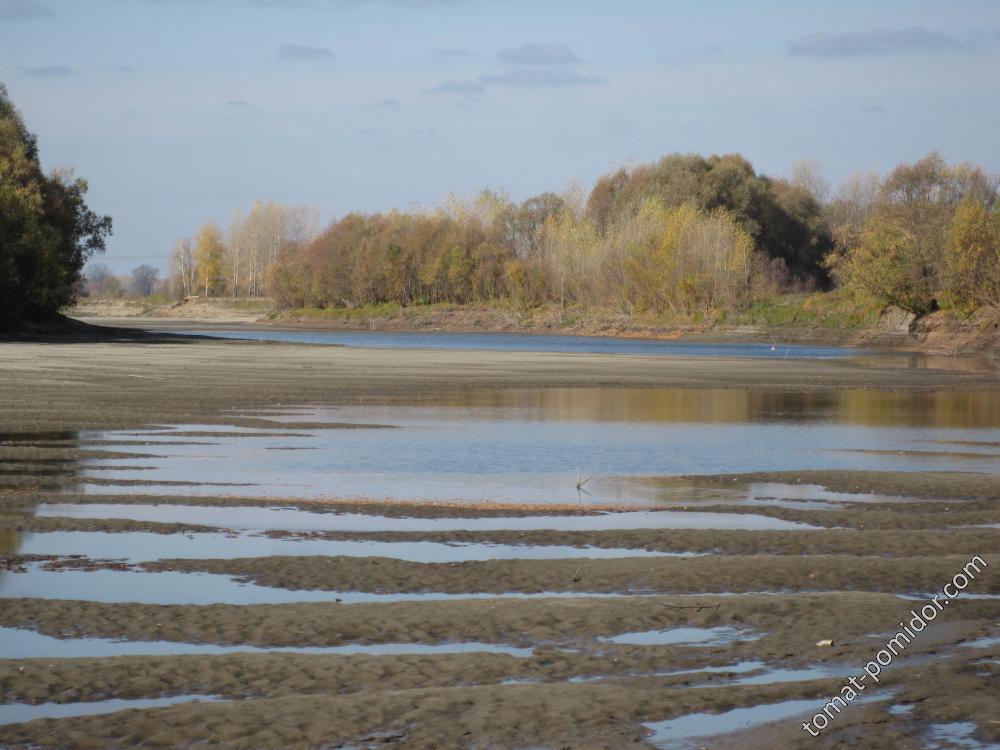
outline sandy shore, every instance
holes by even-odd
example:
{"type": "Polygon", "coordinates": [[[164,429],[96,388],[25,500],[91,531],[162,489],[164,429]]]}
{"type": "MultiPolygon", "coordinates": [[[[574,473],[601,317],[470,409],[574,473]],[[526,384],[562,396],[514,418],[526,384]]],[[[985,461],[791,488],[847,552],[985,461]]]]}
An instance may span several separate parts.
{"type": "MultiPolygon", "coordinates": [[[[787,472],[690,478],[700,483],[771,482],[822,486],[837,492],[904,497],[906,502],[848,502],[834,509],[758,507],[752,513],[811,526],[778,531],[687,529],[303,532],[271,531],[274,538],[573,546],[698,553],[701,557],[630,557],[596,560],[494,560],[452,563],[417,563],[387,558],[307,556],[155,561],[135,569],[204,574],[299,590],[466,593],[558,593],[564,596],[343,604],[155,605],[31,598],[0,599],[0,624],[55,636],[271,647],[480,641],[531,650],[525,657],[499,653],[350,655],[272,653],[61,659],[0,659],[0,702],[70,702],[196,694],[226,699],[157,709],[15,724],[0,729],[9,747],[190,747],[207,740],[233,748],[413,747],[418,748],[650,748],[646,722],[808,698],[819,708],[844,684],[838,674],[857,674],[919,600],[898,598],[937,591],[976,553],[990,562],[968,592],[999,594],[1000,529],[963,527],[997,524],[997,478],[983,473],[799,471],[792,465],[787,472]],[[657,646],[610,643],[615,635],[677,628],[730,628],[744,635],[728,642],[657,646]],[[772,670],[809,670],[798,680],[767,679],[772,670]]],[[[125,484],[98,498],[79,494],[72,465],[77,460],[129,457],[129,446],[76,445],[79,431],[190,423],[268,428],[281,425],[279,405],[385,403],[478,388],[707,388],[819,393],[855,389],[978,392],[999,387],[995,375],[836,361],[683,358],[533,353],[391,350],[161,338],[0,344],[0,560],[8,569],[31,564],[17,553],[20,534],[59,531],[152,532],[167,536],[226,529],[194,524],[35,516],[38,502],[130,504],[149,500],[125,484]]],[[[961,597],[887,672],[874,704],[851,706],[821,738],[810,737],[793,721],[782,721],[711,742],[717,748],[920,747],[928,728],[941,722],[974,721],[981,741],[999,741],[1000,643],[973,649],[961,644],[996,634],[1000,599],[961,597]],[[888,714],[891,703],[913,706],[907,713],[888,714]]],[[[187,497],[182,489],[156,501],[168,505],[278,505],[326,512],[434,518],[593,514],[608,507],[381,503],[339,499],[187,497]]],[[[748,513],[747,507],[715,500],[662,510],[748,513]]]]}

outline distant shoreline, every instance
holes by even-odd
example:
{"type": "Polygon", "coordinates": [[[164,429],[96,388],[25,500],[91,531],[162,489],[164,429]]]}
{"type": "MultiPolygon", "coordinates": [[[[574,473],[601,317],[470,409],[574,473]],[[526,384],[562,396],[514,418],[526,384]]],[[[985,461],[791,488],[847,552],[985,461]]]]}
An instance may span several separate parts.
{"type": "MultiPolygon", "coordinates": [[[[478,333],[614,337],[713,343],[759,343],[832,346],[934,354],[1000,356],[1000,313],[987,310],[964,321],[946,313],[934,313],[914,323],[899,311],[866,316],[865,325],[842,324],[831,312],[826,319],[787,324],[769,324],[738,319],[733,321],[657,321],[600,310],[562,309],[552,306],[520,312],[496,305],[442,305],[407,307],[383,306],[349,309],[273,312],[267,299],[254,301],[217,299],[179,305],[152,306],[129,300],[102,301],[80,306],[68,314],[87,324],[133,329],[148,327],[162,332],[196,328],[203,330],[251,330],[354,331],[478,333]]],[[[797,308],[786,317],[801,315],[797,308]]],[[[808,309],[809,298],[799,306],[808,309]]]]}

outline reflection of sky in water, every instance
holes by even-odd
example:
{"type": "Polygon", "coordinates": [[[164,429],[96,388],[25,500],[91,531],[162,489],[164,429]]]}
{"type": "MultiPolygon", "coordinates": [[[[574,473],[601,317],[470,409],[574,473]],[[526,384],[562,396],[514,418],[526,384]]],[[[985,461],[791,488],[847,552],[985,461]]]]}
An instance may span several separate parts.
{"type": "Polygon", "coordinates": [[[262,507],[231,505],[201,506],[166,504],[161,505],[84,503],[78,504],[56,504],[42,503],[35,508],[38,517],[59,517],[121,519],[165,523],[183,523],[250,531],[273,529],[293,531],[423,531],[542,530],[591,531],[650,528],[675,529],[790,530],[816,529],[812,525],[759,515],[684,511],[618,512],[587,515],[561,515],[509,516],[463,518],[450,516],[437,518],[397,517],[350,513],[311,512],[292,508],[262,507]]]}
{"type": "MultiPolygon", "coordinates": [[[[231,437],[171,438],[171,432],[220,431],[215,425],[183,425],[143,439],[157,444],[127,448],[150,456],[139,459],[95,459],[83,462],[84,477],[149,482],[152,486],[129,486],[129,492],[352,497],[564,502],[578,501],[576,479],[592,477],[582,498],[592,502],[635,502],[733,495],[721,491],[635,480],[639,477],[811,469],[927,471],[1000,471],[1000,447],[983,444],[1000,441],[1000,392],[893,393],[856,391],[816,394],[792,394],[718,390],[549,389],[525,391],[482,391],[434,398],[420,404],[392,404],[295,409],[277,418],[285,425],[314,421],[391,424],[399,429],[300,430],[307,436],[260,435],[261,430],[228,428],[231,437]],[[96,468],[114,466],[150,466],[147,470],[122,471],[96,468]],[[159,482],[185,482],[191,485],[155,485],[159,482]]],[[[135,440],[135,431],[83,434],[80,440],[135,440]]],[[[121,487],[88,483],[87,492],[118,492],[121,487]]]]}
{"type": "Polygon", "coordinates": [[[178,604],[185,605],[228,604],[234,605],[257,604],[281,604],[307,602],[340,602],[344,604],[416,601],[444,601],[491,598],[550,598],[611,597],[634,595],[625,593],[553,592],[500,594],[490,593],[378,593],[309,589],[294,590],[244,583],[226,575],[195,572],[141,572],[106,570],[88,571],[46,571],[31,565],[26,573],[0,572],[0,599],[37,597],[50,599],[81,600],[110,603],[178,604]]]}
{"type": "Polygon", "coordinates": [[[474,560],[517,559],[611,558],[657,556],[690,556],[694,553],[667,553],[642,550],[550,545],[512,545],[471,543],[465,544],[416,541],[391,542],[344,540],[315,540],[247,535],[232,536],[223,534],[164,534],[133,532],[111,533],[77,531],[73,532],[21,533],[17,552],[21,554],[83,555],[93,559],[109,559],[139,562],[170,558],[197,559],[232,559],[252,557],[317,555],[390,558],[425,563],[456,562],[474,560]]]}
{"type": "Polygon", "coordinates": [[[216,701],[216,697],[199,695],[185,695],[148,699],[114,699],[102,701],[69,703],[11,704],[0,705],[0,725],[21,723],[44,718],[55,719],[82,716],[98,715],[133,709],[141,710],[158,708],[198,701],[216,701]]]}
{"type": "Polygon", "coordinates": [[[834,347],[791,345],[773,345],[765,343],[711,343],[618,337],[480,333],[351,331],[287,331],[267,329],[230,331],[170,331],[180,335],[188,334],[227,338],[346,346],[366,348],[406,348],[482,351],[509,351],[684,356],[793,359],[804,358],[840,358],[858,354],[857,350],[834,347]]]}
{"type": "Polygon", "coordinates": [[[649,646],[682,644],[689,645],[721,645],[740,640],[756,640],[763,636],[742,629],[724,626],[710,628],[692,627],[679,627],[648,631],[623,633],[615,636],[605,637],[597,639],[606,643],[649,646]]]}
{"type": "MultiPolygon", "coordinates": [[[[800,715],[808,719],[824,702],[817,699],[801,700],[789,700],[780,702],[733,709],[722,713],[694,713],[663,721],[643,724],[653,733],[646,741],[660,750],[687,750],[704,745],[717,746],[715,742],[707,743],[700,740],[722,735],[722,739],[729,740],[728,734],[751,729],[760,725],[787,719],[800,715]]],[[[895,693],[891,690],[861,696],[852,701],[852,705],[872,703],[891,698],[895,693]]],[[[734,734],[732,738],[736,743],[720,745],[727,747],[742,747],[739,734],[734,734]]]]}
{"type": "Polygon", "coordinates": [[[301,646],[258,647],[244,644],[234,645],[221,645],[209,643],[188,643],[168,641],[132,641],[101,638],[57,638],[31,630],[4,627],[0,629],[0,659],[43,658],[106,657],[133,655],[153,656],[191,654],[272,653],[367,655],[405,654],[465,653],[480,652],[497,653],[520,657],[531,656],[532,649],[477,642],[450,642],[433,644],[417,643],[385,643],[311,647],[301,646]]]}

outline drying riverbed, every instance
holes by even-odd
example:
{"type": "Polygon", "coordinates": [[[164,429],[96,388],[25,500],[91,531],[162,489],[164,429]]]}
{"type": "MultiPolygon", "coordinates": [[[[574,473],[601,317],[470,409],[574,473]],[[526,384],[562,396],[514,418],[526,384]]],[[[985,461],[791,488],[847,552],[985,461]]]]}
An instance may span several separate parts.
{"type": "Polygon", "coordinates": [[[0,344],[0,744],[9,747],[186,747],[211,742],[227,747],[608,748],[787,747],[976,748],[998,743],[1000,561],[1000,383],[991,367],[920,366],[870,353],[734,351],[616,353],[512,350],[510,346],[389,349],[376,339],[357,346],[122,335],[116,340],[0,344]],[[800,728],[934,595],[977,554],[988,562],[864,693],[815,738],[800,728]]]}

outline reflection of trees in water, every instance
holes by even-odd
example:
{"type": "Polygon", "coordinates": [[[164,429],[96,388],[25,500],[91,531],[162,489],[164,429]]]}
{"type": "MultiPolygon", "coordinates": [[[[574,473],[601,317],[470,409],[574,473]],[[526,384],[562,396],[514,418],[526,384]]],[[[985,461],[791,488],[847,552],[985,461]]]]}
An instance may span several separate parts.
{"type": "Polygon", "coordinates": [[[612,421],[680,423],[730,423],[808,421],[825,421],[868,426],[902,426],[979,428],[1000,427],[1000,391],[970,391],[896,392],[858,389],[807,393],[735,389],[703,389],[549,388],[545,389],[480,390],[431,398],[421,404],[522,411],[518,418],[542,421],[612,421]]]}
{"type": "Polygon", "coordinates": [[[882,426],[909,426],[959,428],[1000,428],[1000,391],[970,391],[942,390],[930,392],[884,392],[869,390],[851,390],[841,392],[841,409],[844,421],[849,423],[882,426]]]}
{"type": "Polygon", "coordinates": [[[18,552],[23,541],[21,532],[9,529],[0,530],[0,554],[12,554],[18,552]]]}
{"type": "MultiPolygon", "coordinates": [[[[80,484],[79,437],[77,431],[40,431],[36,432],[0,432],[0,490],[10,498],[0,515],[0,554],[14,554],[19,552],[24,542],[24,533],[11,528],[18,519],[34,514],[40,491],[65,491],[77,488],[80,484]]],[[[0,588],[5,576],[18,574],[2,572],[0,576],[0,588]]]]}

